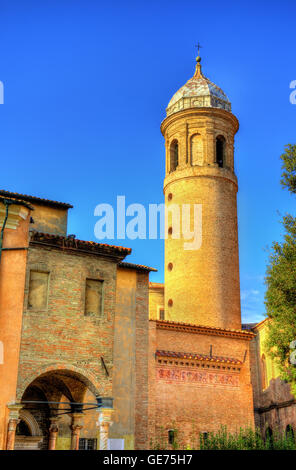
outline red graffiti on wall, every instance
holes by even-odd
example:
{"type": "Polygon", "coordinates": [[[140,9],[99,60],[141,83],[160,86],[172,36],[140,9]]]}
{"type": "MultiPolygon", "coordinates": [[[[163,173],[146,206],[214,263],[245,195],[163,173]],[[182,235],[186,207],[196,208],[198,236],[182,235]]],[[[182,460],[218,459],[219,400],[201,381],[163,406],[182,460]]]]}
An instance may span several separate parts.
{"type": "Polygon", "coordinates": [[[161,380],[177,382],[188,383],[195,383],[211,385],[218,385],[239,387],[239,378],[237,375],[221,372],[220,373],[205,371],[192,371],[184,369],[162,368],[157,368],[157,379],[161,380]]]}

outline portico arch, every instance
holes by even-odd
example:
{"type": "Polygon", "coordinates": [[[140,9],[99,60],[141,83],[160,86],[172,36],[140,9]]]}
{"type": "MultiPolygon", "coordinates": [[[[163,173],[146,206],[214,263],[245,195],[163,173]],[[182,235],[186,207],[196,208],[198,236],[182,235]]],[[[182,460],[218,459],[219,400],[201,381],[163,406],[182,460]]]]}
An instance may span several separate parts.
{"type": "Polygon", "coordinates": [[[34,377],[28,377],[19,388],[20,403],[23,407],[19,415],[22,425],[16,438],[16,448],[26,448],[26,442],[30,442],[34,436],[39,436],[39,448],[46,449],[55,449],[57,443],[61,443],[63,449],[79,448],[80,432],[83,428],[83,422],[86,418],[91,424],[91,429],[96,439],[97,407],[97,398],[99,394],[99,389],[88,373],[84,373],[76,367],[66,368],[62,367],[56,368],[48,366],[38,375],[34,377]]]}
{"type": "Polygon", "coordinates": [[[42,368],[38,368],[24,379],[18,386],[17,395],[17,399],[21,400],[25,390],[37,377],[41,377],[45,375],[50,372],[57,372],[61,375],[71,376],[75,377],[83,383],[93,394],[98,396],[102,394],[102,391],[99,386],[98,379],[92,374],[88,371],[77,367],[67,363],[57,365],[49,365],[42,368]]]}

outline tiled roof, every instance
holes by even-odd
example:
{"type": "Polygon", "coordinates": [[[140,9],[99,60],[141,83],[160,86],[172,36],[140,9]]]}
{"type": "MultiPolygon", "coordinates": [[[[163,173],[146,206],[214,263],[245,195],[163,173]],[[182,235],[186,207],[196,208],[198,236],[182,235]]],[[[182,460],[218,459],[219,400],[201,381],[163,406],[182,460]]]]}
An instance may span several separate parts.
{"type": "Polygon", "coordinates": [[[129,269],[133,269],[141,271],[149,271],[157,272],[157,269],[143,265],[136,264],[132,263],[124,262],[122,262],[118,264],[119,267],[129,269]]]}
{"type": "Polygon", "coordinates": [[[171,329],[186,332],[204,334],[208,334],[218,336],[230,336],[243,339],[251,339],[255,336],[251,331],[225,328],[209,326],[193,324],[186,323],[182,322],[178,322],[166,320],[149,320],[156,322],[156,327],[159,329],[171,329]]]}
{"type": "Polygon", "coordinates": [[[37,197],[8,191],[0,189],[0,195],[3,196],[9,197],[16,198],[23,201],[27,201],[33,203],[40,204],[53,207],[60,208],[68,209],[73,207],[71,204],[55,201],[50,200],[37,197]]]}
{"type": "Polygon", "coordinates": [[[255,330],[260,329],[264,327],[265,325],[269,320],[269,318],[267,317],[265,318],[261,321],[260,322],[253,325],[252,330],[257,331],[255,330]]]}
{"type": "Polygon", "coordinates": [[[28,203],[22,200],[16,198],[1,196],[0,194],[0,201],[3,202],[6,200],[11,201],[13,204],[20,205],[24,206],[31,210],[34,210],[34,208],[28,203]]]}
{"type": "Polygon", "coordinates": [[[149,282],[149,288],[164,289],[164,283],[149,282]]]}
{"type": "Polygon", "coordinates": [[[43,232],[31,231],[31,235],[30,244],[49,245],[58,248],[71,250],[82,251],[95,254],[114,255],[123,258],[131,253],[131,248],[106,244],[98,243],[91,241],[86,241],[77,239],[71,236],[63,236],[44,233],[43,232]]]}
{"type": "Polygon", "coordinates": [[[218,362],[232,364],[242,364],[243,362],[237,359],[226,357],[219,356],[215,356],[200,354],[184,352],[167,351],[163,350],[157,350],[156,352],[156,356],[163,357],[177,358],[180,359],[195,360],[213,362],[218,362]]]}
{"type": "Polygon", "coordinates": [[[242,330],[249,330],[249,331],[253,329],[257,324],[258,323],[243,323],[242,326],[242,330]]]}

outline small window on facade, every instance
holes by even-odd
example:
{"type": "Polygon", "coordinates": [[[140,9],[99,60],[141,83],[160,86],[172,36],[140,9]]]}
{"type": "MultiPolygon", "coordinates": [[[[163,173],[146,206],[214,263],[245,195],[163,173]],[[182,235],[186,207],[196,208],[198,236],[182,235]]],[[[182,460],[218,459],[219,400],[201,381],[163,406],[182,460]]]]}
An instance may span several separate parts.
{"type": "Polygon", "coordinates": [[[175,171],[179,163],[179,154],[178,141],[174,140],[171,144],[170,151],[170,172],[175,171]]]}
{"type": "Polygon", "coordinates": [[[201,432],[201,438],[203,443],[207,443],[206,442],[208,439],[208,432],[201,432]]]}
{"type": "Polygon", "coordinates": [[[159,308],[159,319],[161,320],[165,320],[165,311],[162,307],[160,310],[159,308]]]}
{"type": "Polygon", "coordinates": [[[222,136],[218,136],[216,139],[216,162],[217,162],[219,167],[224,167],[225,165],[225,138],[222,136]]]}
{"type": "Polygon", "coordinates": [[[85,304],[85,315],[102,315],[103,290],[103,281],[99,280],[95,280],[87,279],[86,281],[85,304]]]}
{"type": "Polygon", "coordinates": [[[92,438],[80,438],[79,441],[79,450],[96,450],[97,448],[97,439],[92,438]]]}
{"type": "Polygon", "coordinates": [[[175,440],[175,430],[171,429],[168,432],[168,440],[169,444],[174,444],[175,440]]]}
{"type": "Polygon", "coordinates": [[[33,309],[40,310],[47,308],[48,296],[48,287],[49,273],[40,272],[36,271],[31,271],[30,274],[29,288],[28,301],[28,305],[29,309],[33,309]]]}

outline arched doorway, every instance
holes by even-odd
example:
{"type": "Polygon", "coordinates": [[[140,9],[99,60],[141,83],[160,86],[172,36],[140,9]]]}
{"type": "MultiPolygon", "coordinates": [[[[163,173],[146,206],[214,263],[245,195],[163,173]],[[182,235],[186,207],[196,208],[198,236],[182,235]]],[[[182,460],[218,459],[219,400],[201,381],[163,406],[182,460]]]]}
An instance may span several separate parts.
{"type": "Polygon", "coordinates": [[[19,421],[16,428],[16,433],[14,449],[17,450],[39,450],[42,443],[43,438],[41,430],[36,420],[32,414],[28,410],[22,409],[20,412],[19,421]]]}
{"type": "Polygon", "coordinates": [[[61,449],[96,448],[97,442],[98,396],[98,390],[88,378],[77,372],[64,369],[48,371],[35,378],[26,388],[22,396],[21,403],[23,407],[20,413],[20,420],[16,430],[15,449],[32,449],[32,442],[37,443],[34,447],[42,450],[49,449],[61,449]]]}

